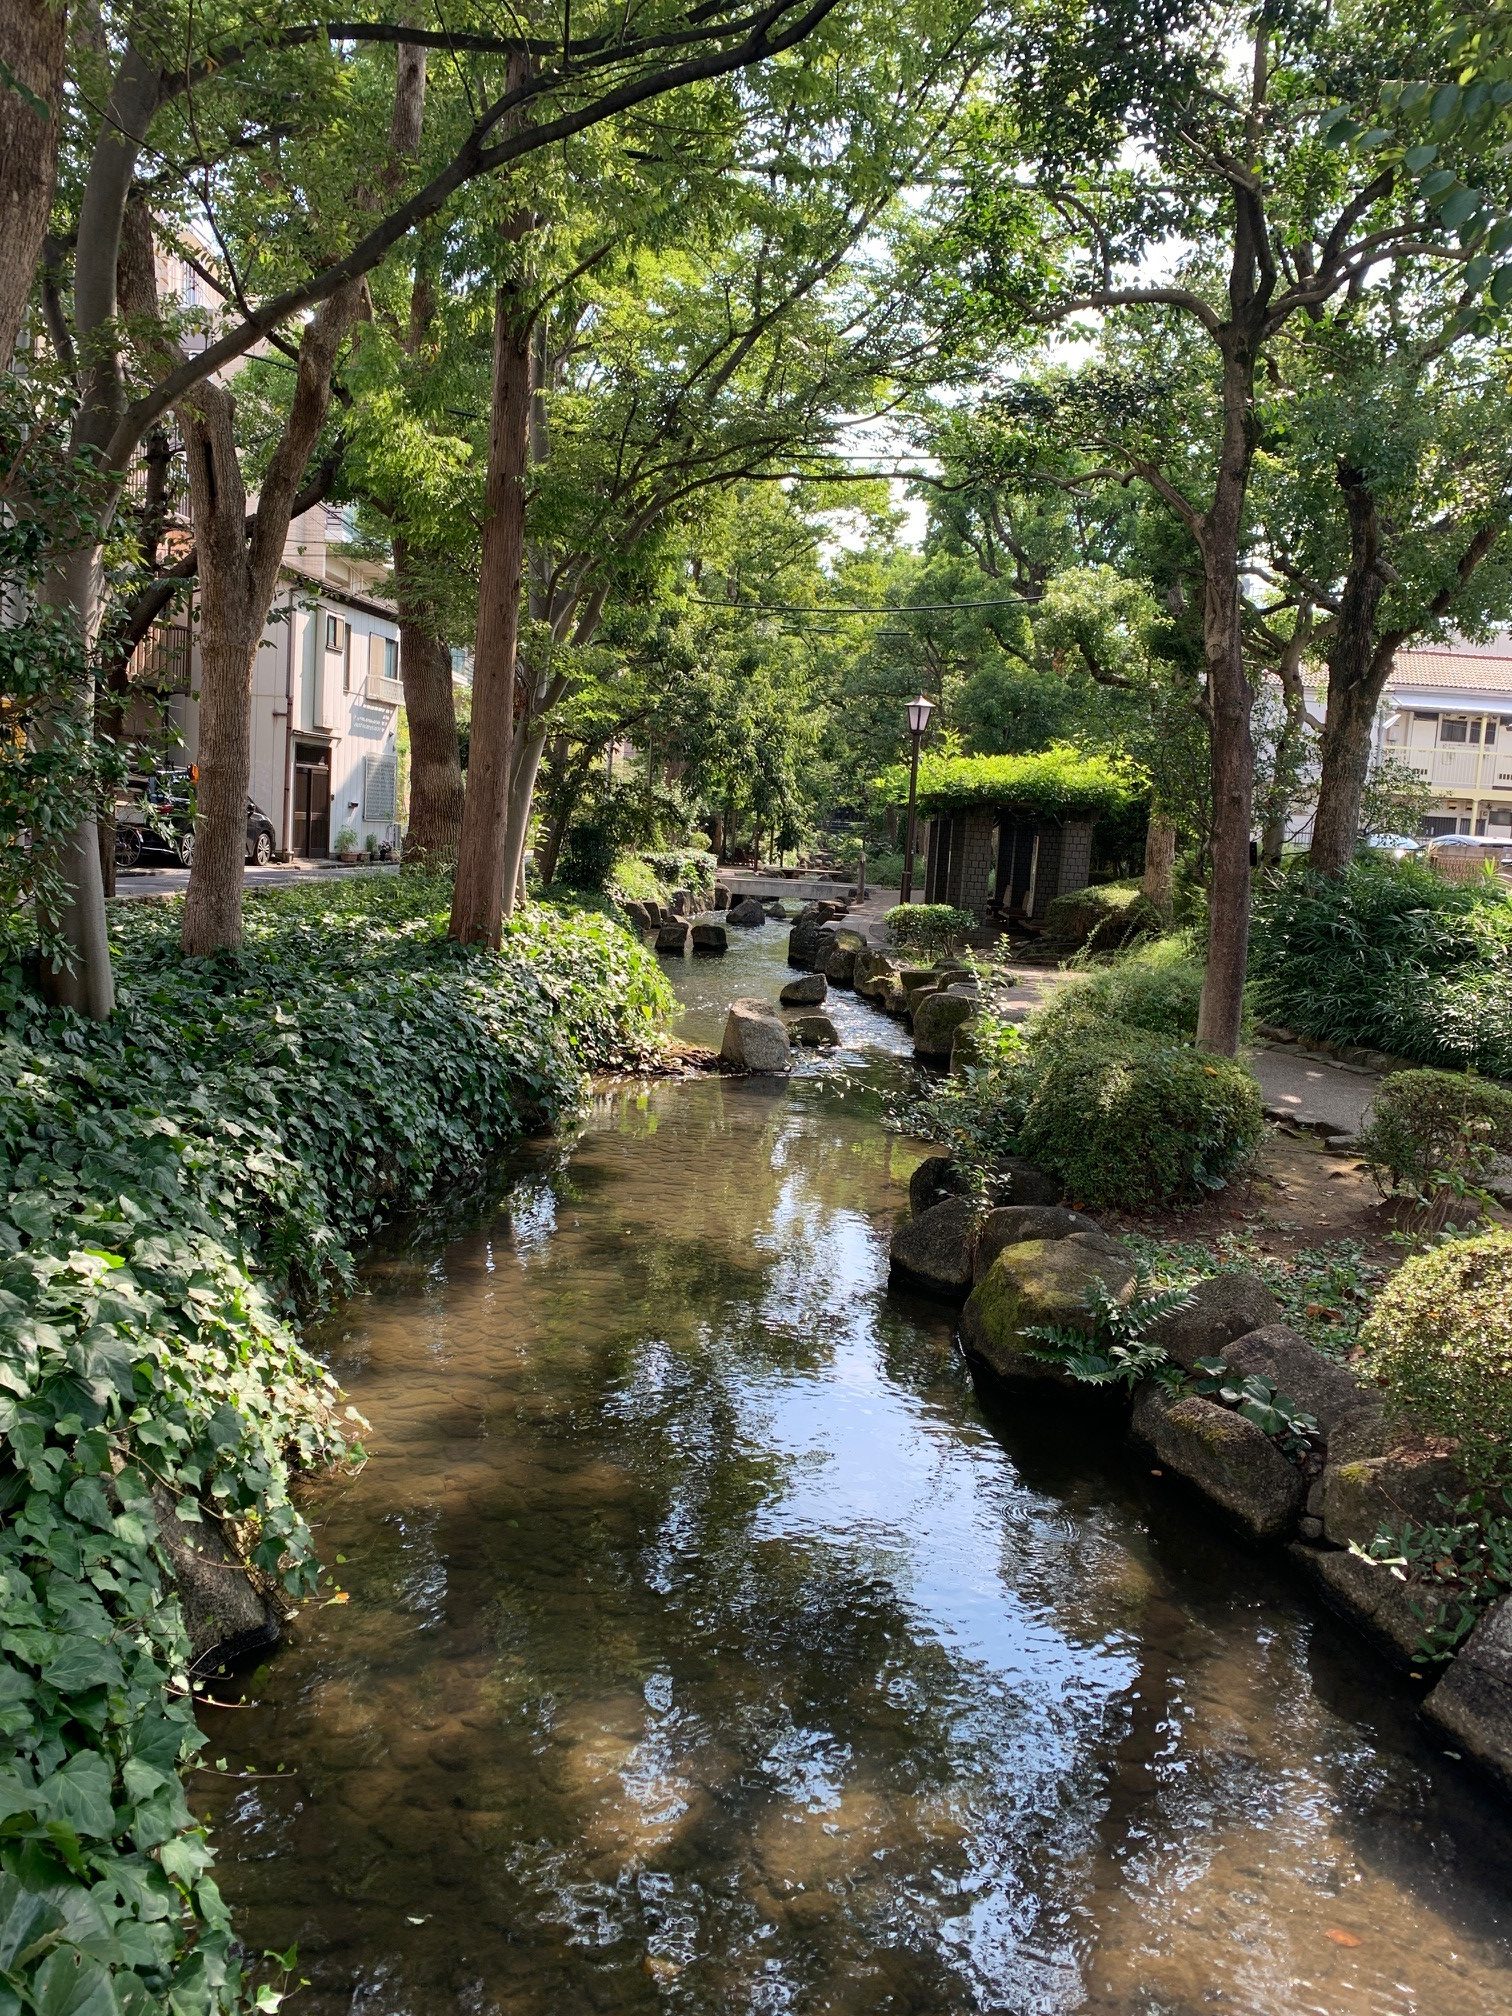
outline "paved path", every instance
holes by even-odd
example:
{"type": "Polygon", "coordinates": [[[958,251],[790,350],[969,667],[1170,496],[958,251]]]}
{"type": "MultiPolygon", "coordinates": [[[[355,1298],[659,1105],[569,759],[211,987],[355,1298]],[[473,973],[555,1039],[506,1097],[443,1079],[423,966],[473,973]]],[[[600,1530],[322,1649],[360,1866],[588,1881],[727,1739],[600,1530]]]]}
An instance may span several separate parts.
{"type": "MultiPolygon", "coordinates": [[[[263,867],[247,867],[244,871],[244,887],[287,885],[346,876],[397,873],[397,863],[386,863],[345,866],[335,862],[302,860],[263,867]]],[[[127,899],[182,894],[188,887],[189,870],[181,866],[166,866],[117,870],[116,899],[127,899]]]]}

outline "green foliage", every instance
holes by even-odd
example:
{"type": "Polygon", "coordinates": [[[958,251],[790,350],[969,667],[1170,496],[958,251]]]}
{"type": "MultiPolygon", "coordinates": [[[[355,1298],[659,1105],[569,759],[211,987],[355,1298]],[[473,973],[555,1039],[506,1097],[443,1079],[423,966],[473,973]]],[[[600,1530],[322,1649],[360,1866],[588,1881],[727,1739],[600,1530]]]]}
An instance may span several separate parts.
{"type": "MultiPolygon", "coordinates": [[[[1115,757],[1087,753],[1064,743],[1031,754],[969,757],[926,754],[920,761],[918,807],[924,815],[1006,806],[1025,818],[1060,819],[1095,819],[1120,813],[1143,787],[1134,766],[1115,757]]],[[[907,769],[898,765],[877,781],[876,790],[896,803],[907,800],[907,769]]]]}
{"type": "Polygon", "coordinates": [[[1170,937],[1134,949],[1105,966],[1066,982],[1053,994],[1037,1016],[1035,1026],[1038,1031],[1058,1031],[1073,1022],[1115,1022],[1167,1037],[1194,1040],[1204,972],[1203,961],[1191,953],[1184,938],[1170,937]]]}
{"type": "Polygon", "coordinates": [[[1434,1601],[1413,1605],[1425,1628],[1418,1656],[1434,1664],[1449,1659],[1472,1630],[1482,1612],[1512,1591],[1512,1520],[1485,1491],[1476,1491],[1445,1507],[1446,1518],[1424,1523],[1408,1521],[1400,1528],[1383,1529],[1363,1548],[1352,1542],[1349,1551],[1361,1559],[1428,1588],[1434,1601]]]}
{"type": "Polygon", "coordinates": [[[1046,936],[1093,953],[1118,950],[1141,935],[1160,932],[1161,916],[1145,898],[1138,882],[1113,882],[1068,892],[1053,899],[1045,912],[1044,925],[1046,936]]]}
{"type": "Polygon", "coordinates": [[[1358,1151],[1380,1185],[1429,1206],[1463,1197],[1479,1189],[1498,1156],[1512,1154],[1512,1092],[1470,1074],[1420,1070],[1388,1075],[1377,1092],[1369,1122],[1359,1135],[1358,1151]]]}
{"type": "Polygon", "coordinates": [[[1259,897],[1252,943],[1252,988],[1255,1007],[1271,1021],[1323,1040],[1380,1049],[1424,1064],[1468,1067],[1497,1075],[1512,1075],[1512,894],[1489,878],[1468,884],[1448,884],[1415,864],[1357,860],[1338,880],[1318,877],[1303,866],[1282,877],[1259,897]]]}
{"type": "Polygon", "coordinates": [[[43,597],[55,544],[91,544],[98,535],[89,474],[68,452],[69,409],[39,387],[0,370],[0,590],[5,606],[0,625],[0,960],[15,956],[39,938],[49,957],[64,950],[50,922],[62,887],[57,851],[80,818],[93,809],[120,768],[115,750],[93,736],[88,712],[93,667],[73,611],[51,608],[43,597]]]}
{"type": "Polygon", "coordinates": [[[1152,1282],[1190,1285],[1221,1272],[1241,1270],[1257,1274],[1282,1304],[1286,1321],[1325,1356],[1348,1356],[1384,1272],[1356,1241],[1340,1240],[1286,1254],[1265,1249],[1248,1230],[1224,1230],[1211,1244],[1196,1240],[1157,1240],[1134,1233],[1128,1236],[1152,1282]]]}
{"type": "Polygon", "coordinates": [[[1092,1283],[1083,1299],[1091,1320],[1090,1332],[1059,1325],[1030,1326],[1024,1334],[1043,1346],[1030,1354],[1055,1366],[1079,1382],[1101,1386],[1120,1385],[1130,1389],[1152,1378],[1173,1389],[1181,1384],[1181,1369],[1171,1364],[1164,1348],[1146,1335],[1162,1319],[1187,1306],[1191,1291],[1178,1287],[1150,1293],[1148,1282],[1141,1276],[1134,1297],[1125,1305],[1100,1280],[1092,1283]]]}
{"type": "Polygon", "coordinates": [[[1276,1441],[1286,1454],[1301,1457],[1322,1439],[1317,1419],[1284,1393],[1265,1375],[1257,1373],[1240,1376],[1217,1357],[1196,1360],[1196,1370],[1203,1375],[1194,1388],[1200,1394],[1210,1397],[1243,1416],[1276,1441]]]}
{"type": "Polygon", "coordinates": [[[1259,1090],[1253,1076],[1241,1065],[1146,1031],[1115,1024],[1097,1027],[1078,1022],[1032,1037],[1028,1046],[1031,1087],[1019,1135],[1020,1153],[1062,1178],[1070,1195],[1088,1204],[1131,1208],[1192,1199],[1222,1187],[1257,1146],[1264,1124],[1259,1090]]]}
{"type": "Polygon", "coordinates": [[[334,1384],[297,1342],[289,1312],[350,1277],[352,1247],[394,1211],[416,1209],[577,1098],[584,1071],[641,1053],[667,997],[654,961],[609,920],[535,909],[510,925],[501,955],[457,948],[443,937],[447,890],[417,878],[373,878],[249,899],[243,951],[194,961],[179,954],[177,906],[128,905],[116,922],[121,1006],[108,1024],[44,1013],[7,970],[0,993],[0,1357],[0,1715],[11,1753],[0,1765],[0,1919],[7,1931],[0,2009],[144,2012],[160,2005],[194,2016],[240,2004],[244,1971],[178,1776],[198,1753],[184,1624],[157,1538],[160,1503],[234,1529],[253,1570],[298,1598],[317,1587],[311,1535],[290,1497],[290,1475],[342,1456],[334,1384]]]}
{"type": "Polygon", "coordinates": [[[1425,1428],[1456,1440],[1469,1481],[1492,1491],[1512,1487],[1512,1238],[1501,1232],[1477,1237],[1451,1239],[1407,1260],[1386,1285],[1360,1332],[1364,1369],[1384,1381],[1393,1402],[1425,1428]]]}
{"type": "Polygon", "coordinates": [[[883,919],[893,944],[903,949],[920,952],[948,952],[959,946],[968,934],[977,928],[977,918],[971,913],[946,904],[899,904],[888,910],[883,919]]]}

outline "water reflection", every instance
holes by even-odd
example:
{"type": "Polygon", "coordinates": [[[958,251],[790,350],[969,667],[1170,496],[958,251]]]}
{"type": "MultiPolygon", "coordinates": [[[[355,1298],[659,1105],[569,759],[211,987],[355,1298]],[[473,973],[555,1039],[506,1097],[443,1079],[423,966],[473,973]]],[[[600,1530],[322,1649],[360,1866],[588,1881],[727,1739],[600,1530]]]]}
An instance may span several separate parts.
{"type": "Polygon", "coordinates": [[[300,1944],[311,2009],[430,2016],[457,2009],[553,2016],[596,2010],[1163,2016],[1227,2009],[1248,2016],[1482,2016],[1512,2000],[1507,1829],[1420,1744],[1404,1707],[1375,1697],[1353,1649],[1272,1569],[1143,1496],[1138,1473],[1051,1419],[983,1415],[936,1310],[885,1298],[886,1234],[917,1152],[860,1116],[889,1070],[858,1056],[783,1089],[712,1080],[633,1090],[600,1102],[571,1154],[542,1149],[506,1208],[440,1251],[386,1262],[323,1341],[374,1429],[368,1469],[318,1508],[326,1558],[343,1553],[350,1606],[309,1613],[232,1720],[244,1759],[287,1776],[213,1793],[225,1888],[253,1947],[300,1944]]]}

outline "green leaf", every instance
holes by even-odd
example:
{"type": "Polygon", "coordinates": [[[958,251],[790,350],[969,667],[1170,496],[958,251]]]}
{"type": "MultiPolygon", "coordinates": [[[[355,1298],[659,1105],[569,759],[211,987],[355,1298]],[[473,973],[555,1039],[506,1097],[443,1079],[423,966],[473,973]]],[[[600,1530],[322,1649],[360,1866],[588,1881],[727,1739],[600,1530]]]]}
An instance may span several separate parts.
{"type": "Polygon", "coordinates": [[[1404,165],[1409,172],[1415,175],[1420,173],[1432,164],[1439,154],[1439,147],[1437,143],[1426,143],[1409,148],[1404,156],[1404,165]]]}
{"type": "Polygon", "coordinates": [[[32,1994],[37,2016],[122,2016],[121,2005],[115,1993],[109,1969],[73,1946],[60,1945],[45,1959],[33,1980],[32,1994]]]}
{"type": "Polygon", "coordinates": [[[1505,307],[1512,302],[1512,265],[1503,265],[1496,270],[1491,279],[1489,288],[1490,298],[1497,307],[1505,307]]]}
{"type": "Polygon", "coordinates": [[[1447,228],[1453,230],[1466,221],[1477,209],[1481,200],[1477,191],[1459,186],[1444,199],[1438,206],[1442,223],[1447,228]]]}
{"type": "Polygon", "coordinates": [[[1429,117],[1433,124],[1442,125],[1450,119],[1458,109],[1461,95],[1459,86],[1454,83],[1445,83],[1435,92],[1429,107],[1429,117]]]}
{"type": "Polygon", "coordinates": [[[121,1685],[124,1677],[119,1658],[111,1647],[72,1633],[64,1641],[59,1651],[43,1665],[41,1677],[61,1694],[76,1694],[101,1686],[108,1687],[121,1685]]]}
{"type": "Polygon", "coordinates": [[[38,1803],[46,1814],[68,1826],[78,1835],[109,1839],[115,1831],[111,1772],[104,1758],[94,1752],[79,1752],[37,1787],[38,1803]]]}

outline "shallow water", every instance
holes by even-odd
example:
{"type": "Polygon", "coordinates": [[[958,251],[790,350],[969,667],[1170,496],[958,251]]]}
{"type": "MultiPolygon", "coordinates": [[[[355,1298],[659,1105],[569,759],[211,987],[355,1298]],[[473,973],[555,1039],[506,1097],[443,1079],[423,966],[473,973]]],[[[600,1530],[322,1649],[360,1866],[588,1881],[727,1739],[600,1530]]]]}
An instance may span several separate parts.
{"type": "MultiPolygon", "coordinates": [[[[877,1094],[904,1074],[893,1026],[840,996],[844,1050],[782,1085],[707,1079],[619,1091],[598,1101],[577,1140],[531,1152],[508,1199],[451,1242],[388,1256],[319,1341],[373,1427],[368,1467],[312,1508],[350,1602],[307,1611],[236,1710],[207,1710],[212,1754],[283,1777],[195,1781],[218,1832],[221,1884],[253,1949],[299,1945],[305,2010],[575,2016],[577,2011],[1156,2016],[1483,2016],[1512,2007],[1512,1828],[1480,1789],[1420,1737],[1405,1693],[1382,1689],[1367,1657],[1273,1566],[1233,1546],[1121,1455],[1036,1414],[983,1410],[938,1308],[886,1295],[886,1237],[919,1150],[877,1127],[877,1094]]],[[[722,1000],[780,985],[782,929],[767,928],[730,956],[679,970],[688,1035],[716,1041],[722,1000]]]]}

